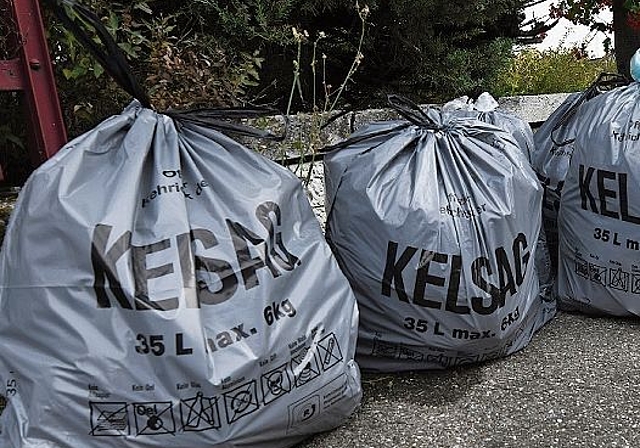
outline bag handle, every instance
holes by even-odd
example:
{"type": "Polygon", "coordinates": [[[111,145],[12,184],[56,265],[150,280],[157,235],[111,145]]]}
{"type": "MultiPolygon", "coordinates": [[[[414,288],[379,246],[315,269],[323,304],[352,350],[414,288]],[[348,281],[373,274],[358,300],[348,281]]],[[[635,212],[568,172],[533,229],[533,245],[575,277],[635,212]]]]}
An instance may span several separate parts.
{"type": "Polygon", "coordinates": [[[46,0],[52,7],[54,14],[85,48],[92,54],[105,70],[122,88],[136,99],[146,108],[151,108],[149,97],[134,75],[122,52],[111,35],[106,29],[98,17],[90,10],[84,6],[72,0],[46,0]],[[93,28],[103,46],[95,42],[86,30],[88,26],[93,28]],[[82,24],[82,27],[68,12],[72,11],[82,24]]]}
{"type": "Polygon", "coordinates": [[[389,106],[410,123],[402,123],[397,126],[364,135],[348,138],[343,141],[333,145],[326,146],[320,149],[319,152],[326,153],[336,150],[343,149],[348,146],[389,134],[393,133],[408,127],[412,124],[435,131],[443,128],[418,105],[409,99],[395,94],[389,94],[387,98],[389,106]]]}
{"type": "Polygon", "coordinates": [[[162,113],[173,119],[178,129],[187,122],[201,126],[248,137],[264,139],[278,142],[283,141],[287,138],[290,121],[288,116],[283,114],[276,110],[263,108],[249,109],[223,108],[210,108],[206,109],[176,110],[169,110],[162,113]],[[284,129],[282,135],[276,135],[269,131],[246,125],[224,121],[224,119],[239,119],[256,118],[274,115],[282,115],[285,120],[284,129]]]}
{"type": "Polygon", "coordinates": [[[403,117],[412,123],[418,126],[434,130],[438,130],[442,128],[439,124],[424,111],[419,105],[407,98],[395,94],[391,94],[386,98],[390,106],[403,117]]]}
{"type": "Polygon", "coordinates": [[[575,138],[567,140],[563,142],[557,142],[553,134],[569,122],[582,104],[602,93],[629,84],[628,78],[621,74],[616,73],[602,72],[592,84],[585,90],[562,116],[553,128],[550,135],[552,141],[555,146],[560,147],[574,142],[575,138]]]}

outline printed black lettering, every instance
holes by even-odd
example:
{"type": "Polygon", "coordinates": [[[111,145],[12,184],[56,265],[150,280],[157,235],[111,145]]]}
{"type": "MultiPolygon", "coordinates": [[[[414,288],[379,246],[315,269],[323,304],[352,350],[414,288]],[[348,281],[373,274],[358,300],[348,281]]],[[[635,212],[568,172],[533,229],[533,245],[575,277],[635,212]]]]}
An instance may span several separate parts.
{"type": "Polygon", "coordinates": [[[618,176],[620,196],[620,209],[621,217],[622,221],[629,222],[635,224],[640,224],[640,217],[631,215],[629,211],[627,173],[619,173],[618,176]]]}
{"type": "Polygon", "coordinates": [[[289,300],[290,299],[285,299],[281,304],[282,308],[286,314],[287,317],[294,317],[297,313],[297,312],[294,306],[289,300]]]}
{"type": "Polygon", "coordinates": [[[482,290],[489,294],[491,300],[488,306],[484,306],[484,297],[472,297],[471,300],[472,307],[475,312],[482,315],[487,315],[492,313],[497,309],[500,302],[500,290],[494,285],[485,280],[482,275],[482,271],[486,270],[488,277],[493,274],[489,260],[485,257],[480,257],[473,261],[471,268],[472,276],[472,282],[482,290]]]}
{"type": "MultiPolygon", "coordinates": [[[[192,260],[193,256],[191,249],[191,238],[192,232],[190,232],[176,236],[180,263],[181,272],[183,283],[183,287],[188,291],[195,290],[195,276],[192,275],[193,269],[193,264],[192,260]]],[[[199,308],[199,302],[196,294],[190,294],[186,293],[186,304],[187,308],[199,308]]]]}
{"type": "MultiPolygon", "coordinates": [[[[268,201],[257,206],[255,214],[268,233],[265,239],[240,223],[226,219],[229,238],[225,235],[224,241],[230,241],[239,267],[232,261],[205,256],[209,250],[219,245],[218,240],[212,231],[200,228],[176,235],[169,235],[160,240],[140,245],[132,245],[132,231],[126,231],[110,245],[113,227],[105,224],[96,224],[91,241],[91,260],[94,273],[94,289],[98,308],[111,308],[113,298],[122,309],[167,311],[177,309],[180,305],[180,294],[173,297],[154,297],[153,281],[168,276],[175,276],[176,291],[184,288],[185,307],[198,309],[202,304],[213,305],[223,303],[235,295],[241,280],[247,290],[259,285],[257,270],[266,268],[272,277],[276,278],[300,265],[300,259],[287,250],[281,229],[282,222],[281,209],[276,203],[268,201]],[[120,275],[127,271],[127,284],[123,286],[120,275]]],[[[279,303],[278,316],[292,317],[297,312],[289,301],[279,303]]],[[[180,192],[180,183],[173,185],[158,185],[157,194],[180,192]]],[[[231,248],[222,248],[221,253],[231,253],[231,248]]]]}
{"type": "Polygon", "coordinates": [[[499,277],[500,293],[500,300],[499,307],[504,306],[507,293],[514,295],[517,290],[511,266],[510,261],[503,247],[498,247],[495,252],[497,263],[497,269],[499,277]]]}
{"type": "Polygon", "coordinates": [[[245,338],[251,337],[250,336],[250,335],[244,331],[244,324],[239,324],[238,326],[234,327],[231,329],[236,336],[236,341],[239,341],[245,338]]]}
{"type": "Polygon", "coordinates": [[[175,337],[176,341],[175,340],[176,350],[176,355],[179,356],[185,355],[189,355],[193,354],[193,348],[185,346],[184,337],[183,333],[176,333],[175,337]]]}
{"type": "Polygon", "coordinates": [[[619,219],[618,212],[607,209],[607,198],[617,199],[616,190],[607,189],[605,184],[606,180],[616,181],[616,174],[617,173],[603,170],[597,170],[597,184],[600,206],[600,214],[615,219],[619,219]]]}
{"type": "MultiPolygon", "coordinates": [[[[256,216],[268,232],[268,238],[270,250],[267,259],[267,263],[271,263],[273,258],[283,270],[289,271],[293,270],[299,261],[297,257],[289,252],[284,245],[281,232],[276,232],[276,226],[281,226],[281,211],[279,205],[273,202],[269,201],[258,206],[256,210],[256,216]],[[270,218],[273,214],[275,218],[275,222],[270,218]]],[[[269,269],[273,272],[275,268],[271,265],[269,269]]]]}
{"type": "MultiPolygon", "coordinates": [[[[197,282],[197,295],[200,303],[210,305],[220,304],[231,298],[235,294],[238,284],[238,279],[230,263],[224,260],[205,257],[197,255],[195,257],[195,266],[197,282]],[[212,291],[209,286],[211,282],[206,281],[204,275],[198,275],[198,272],[212,274],[217,276],[221,283],[219,289],[212,291]]],[[[192,241],[200,241],[205,250],[216,246],[218,242],[213,233],[205,229],[194,229],[191,233],[192,241]]]]}
{"type": "Polygon", "coordinates": [[[515,278],[517,286],[521,286],[523,282],[530,257],[530,252],[523,253],[528,248],[526,235],[520,232],[514,240],[512,248],[514,257],[515,271],[515,278]]]}
{"type": "Polygon", "coordinates": [[[585,167],[580,164],[580,177],[579,181],[582,209],[594,212],[609,218],[616,219],[635,224],[640,224],[640,216],[635,216],[630,213],[630,209],[628,189],[628,174],[604,170],[597,170],[589,166],[585,175],[585,167]],[[600,207],[599,211],[596,201],[590,190],[591,179],[596,170],[598,202],[600,207]],[[617,210],[614,205],[618,206],[617,210]]]}
{"type": "Polygon", "coordinates": [[[225,348],[228,346],[232,345],[234,342],[231,336],[228,332],[224,331],[217,335],[216,338],[217,346],[220,348],[225,348]]]}
{"type": "Polygon", "coordinates": [[[418,249],[410,246],[405,249],[396,263],[396,257],[398,249],[398,243],[389,240],[388,246],[386,264],[382,282],[382,295],[391,297],[392,284],[395,284],[395,289],[399,299],[405,302],[409,302],[408,296],[405,290],[402,272],[418,249]]]}
{"type": "Polygon", "coordinates": [[[173,264],[169,263],[150,268],[147,267],[147,255],[166,250],[172,247],[169,239],[165,239],[148,245],[138,246],[131,246],[132,260],[135,288],[135,306],[137,310],[157,310],[164,311],[178,309],[178,297],[173,297],[161,300],[154,301],[149,298],[148,283],[149,279],[154,279],[174,273],[173,264]]]}
{"type": "Polygon", "coordinates": [[[452,337],[456,339],[469,339],[470,335],[470,334],[469,330],[459,329],[453,329],[452,333],[452,337]]]}
{"type": "Polygon", "coordinates": [[[581,199],[581,208],[585,210],[589,210],[587,207],[587,200],[588,200],[591,211],[598,213],[597,205],[595,199],[591,193],[590,188],[591,180],[595,171],[594,167],[588,167],[585,175],[585,166],[581,164],[579,167],[579,188],[581,199]]]}
{"type": "Polygon", "coordinates": [[[470,309],[468,305],[460,305],[457,303],[462,266],[462,257],[459,255],[453,255],[452,257],[451,270],[449,280],[445,310],[453,312],[457,314],[470,314],[470,309]]]}
{"type": "Polygon", "coordinates": [[[111,302],[108,295],[107,290],[113,294],[121,307],[127,309],[133,309],[132,304],[127,298],[120,282],[116,266],[117,261],[127,252],[130,246],[131,238],[131,232],[127,231],[107,250],[108,241],[113,227],[108,225],[98,224],[94,230],[92,239],[91,254],[92,267],[94,272],[94,283],[93,287],[96,294],[98,308],[111,308],[111,302]],[[108,290],[107,283],[109,284],[108,290]]]}
{"type": "Polygon", "coordinates": [[[259,285],[257,271],[262,268],[268,267],[273,277],[277,278],[281,273],[268,263],[267,246],[264,240],[241,224],[227,219],[226,222],[230,232],[244,283],[246,290],[251,289],[259,285]],[[252,257],[248,243],[255,247],[262,246],[262,257],[258,256],[252,257]]]}
{"type": "Polygon", "coordinates": [[[425,254],[432,254],[431,260],[421,265],[417,271],[413,295],[413,303],[419,306],[436,309],[441,309],[441,303],[436,301],[425,299],[426,284],[431,284],[440,287],[444,286],[445,282],[444,278],[435,276],[428,273],[430,265],[433,262],[445,264],[448,263],[448,255],[439,253],[434,253],[430,251],[422,250],[420,259],[424,260],[425,254]]]}

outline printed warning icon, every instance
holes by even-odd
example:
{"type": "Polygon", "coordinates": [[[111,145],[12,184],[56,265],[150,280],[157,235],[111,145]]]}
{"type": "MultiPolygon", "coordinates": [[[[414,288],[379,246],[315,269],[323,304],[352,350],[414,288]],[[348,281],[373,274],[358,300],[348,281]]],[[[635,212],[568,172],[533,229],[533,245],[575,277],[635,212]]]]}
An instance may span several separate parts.
{"type": "Polygon", "coordinates": [[[296,387],[300,387],[311,381],[319,376],[321,371],[315,356],[307,357],[308,349],[305,349],[291,359],[291,367],[294,374],[296,387]]]}
{"type": "Polygon", "coordinates": [[[287,364],[284,364],[266,373],[261,376],[261,383],[263,395],[263,400],[265,405],[286,394],[292,390],[292,381],[289,372],[287,368],[287,364]]]}
{"type": "Polygon", "coordinates": [[[148,403],[133,403],[137,435],[150,435],[171,434],[175,433],[175,422],[172,407],[172,402],[150,402],[148,403]]]}
{"type": "Polygon", "coordinates": [[[96,436],[118,436],[129,435],[129,429],[127,404],[120,402],[90,402],[91,435],[96,436]]]}
{"type": "Polygon", "coordinates": [[[631,284],[631,292],[634,294],[640,294],[640,275],[636,274],[635,273],[632,277],[631,284]]]}
{"type": "Polygon", "coordinates": [[[609,271],[610,276],[609,285],[612,288],[622,291],[628,292],[630,284],[630,273],[623,271],[621,267],[617,269],[610,269],[609,271]]]}
{"type": "Polygon", "coordinates": [[[595,283],[597,283],[603,286],[606,286],[607,274],[607,269],[608,268],[589,263],[590,275],[590,280],[595,283]]]}
{"type": "Polygon", "coordinates": [[[321,361],[321,366],[325,372],[343,360],[343,357],[335,334],[331,333],[318,342],[318,351],[321,361]]]}
{"type": "Polygon", "coordinates": [[[249,415],[258,410],[260,405],[258,400],[257,391],[257,385],[255,379],[231,391],[224,394],[224,399],[227,421],[230,424],[244,417],[249,415]]]}
{"type": "Polygon", "coordinates": [[[194,397],[182,400],[180,404],[180,409],[182,426],[184,431],[203,431],[213,429],[218,429],[221,427],[220,416],[218,406],[218,397],[206,397],[200,392],[194,397]]]}

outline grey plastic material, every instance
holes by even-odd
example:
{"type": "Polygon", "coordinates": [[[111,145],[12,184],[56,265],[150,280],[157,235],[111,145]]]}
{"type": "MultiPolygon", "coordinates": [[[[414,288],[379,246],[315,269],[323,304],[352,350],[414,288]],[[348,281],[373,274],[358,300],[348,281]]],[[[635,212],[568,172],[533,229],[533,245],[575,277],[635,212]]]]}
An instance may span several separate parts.
{"type": "Polygon", "coordinates": [[[325,240],[298,179],[293,174],[215,130],[184,123],[179,130],[170,118],[133,104],[120,115],[112,117],[70,143],[35,172],[22,190],[0,253],[0,376],[8,402],[0,419],[0,447],[70,448],[153,447],[287,447],[314,433],[329,430],[344,422],[362,399],[359,370],[354,360],[358,313],[355,297],[325,240]]]}
{"type": "Polygon", "coordinates": [[[427,112],[431,122],[427,127],[403,121],[376,123],[353,134],[342,149],[335,149],[324,158],[327,193],[327,237],[356,294],[360,309],[360,320],[357,359],[361,368],[380,371],[439,369],[505,356],[527,346],[535,331],[555,315],[555,301],[544,302],[538,293],[538,279],[533,266],[541,223],[540,212],[542,189],[526,158],[508,133],[492,125],[476,120],[440,114],[433,109],[427,112]]]}
{"type": "Polygon", "coordinates": [[[547,119],[534,134],[534,149],[531,159],[532,165],[543,185],[544,193],[542,210],[543,216],[543,226],[545,230],[553,271],[557,273],[558,265],[558,213],[562,191],[573,152],[576,129],[579,123],[576,119],[575,110],[580,107],[585,98],[583,93],[572,93],[547,119]]]}
{"type": "MultiPolygon", "coordinates": [[[[534,135],[529,123],[516,114],[499,108],[499,104],[488,92],[484,92],[474,101],[465,96],[448,102],[443,107],[443,112],[455,114],[461,117],[470,117],[497,126],[512,135],[519,147],[531,164],[532,156],[535,152],[534,135]]],[[[552,261],[546,234],[546,228],[542,226],[538,238],[535,264],[540,286],[540,294],[544,300],[555,300],[555,284],[557,268],[557,257],[552,261]]],[[[557,252],[557,240],[554,245],[553,250],[557,252]]],[[[558,232],[554,227],[553,231],[556,236],[558,232]]]]}
{"type": "Polygon", "coordinates": [[[576,115],[576,137],[573,154],[562,193],[559,216],[559,271],[558,284],[559,300],[563,305],[587,312],[620,316],[640,315],[640,194],[640,107],[640,83],[635,83],[602,93],[582,106],[576,115]]]}

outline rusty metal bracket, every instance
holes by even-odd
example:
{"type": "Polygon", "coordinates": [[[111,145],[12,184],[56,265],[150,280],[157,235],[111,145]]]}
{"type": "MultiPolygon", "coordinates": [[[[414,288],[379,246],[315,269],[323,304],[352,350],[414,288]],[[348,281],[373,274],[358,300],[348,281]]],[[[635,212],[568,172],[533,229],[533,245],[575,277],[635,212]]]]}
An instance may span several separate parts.
{"type": "Polygon", "coordinates": [[[36,167],[56,153],[67,142],[67,137],[56,86],[40,9],[37,0],[0,0],[6,3],[13,16],[16,29],[16,58],[8,60],[0,60],[0,91],[22,91],[29,121],[29,154],[32,164],[36,167]]]}

